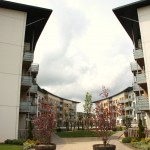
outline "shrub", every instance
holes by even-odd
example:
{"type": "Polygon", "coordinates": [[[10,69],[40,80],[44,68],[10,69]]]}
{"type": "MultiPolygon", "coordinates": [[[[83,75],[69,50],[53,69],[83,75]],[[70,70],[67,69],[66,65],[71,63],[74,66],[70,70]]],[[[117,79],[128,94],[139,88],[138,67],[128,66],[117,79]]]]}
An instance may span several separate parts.
{"type": "Polygon", "coordinates": [[[12,139],[8,139],[3,142],[6,144],[19,145],[24,145],[22,144],[26,141],[24,140],[22,140],[12,139]]]}
{"type": "Polygon", "coordinates": [[[150,150],[150,143],[145,143],[141,141],[139,142],[133,142],[131,145],[136,148],[144,150],[150,150]]]}
{"type": "Polygon", "coordinates": [[[31,148],[34,148],[36,144],[37,145],[41,143],[37,140],[36,141],[28,139],[27,141],[23,143],[23,150],[27,150],[31,148]]]}
{"type": "Polygon", "coordinates": [[[135,142],[139,142],[141,139],[138,137],[133,137],[131,141],[131,143],[135,142]]]}
{"type": "Polygon", "coordinates": [[[139,118],[138,129],[139,127],[138,134],[140,138],[145,138],[144,127],[142,124],[142,120],[140,119],[139,118]]]}
{"type": "Polygon", "coordinates": [[[126,137],[122,139],[122,143],[131,143],[133,137],[126,137]]]}

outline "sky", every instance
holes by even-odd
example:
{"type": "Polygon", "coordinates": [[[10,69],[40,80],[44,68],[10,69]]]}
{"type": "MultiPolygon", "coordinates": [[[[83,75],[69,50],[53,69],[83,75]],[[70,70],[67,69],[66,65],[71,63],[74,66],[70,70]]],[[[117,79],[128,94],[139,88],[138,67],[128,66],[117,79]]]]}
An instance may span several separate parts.
{"type": "Polygon", "coordinates": [[[133,76],[130,68],[130,64],[133,60],[133,45],[131,40],[112,11],[112,9],[129,3],[135,2],[138,0],[8,0],[10,1],[22,3],[47,8],[52,9],[53,11],[37,43],[34,55],[34,63],[38,63],[40,68],[37,79],[39,86],[54,94],[64,98],[82,102],[77,106],[77,111],[83,111],[83,106],[86,92],[89,92],[92,96],[93,101],[101,99],[100,94],[103,85],[109,89],[109,96],[117,93],[132,85],[133,80],[133,76]]]}

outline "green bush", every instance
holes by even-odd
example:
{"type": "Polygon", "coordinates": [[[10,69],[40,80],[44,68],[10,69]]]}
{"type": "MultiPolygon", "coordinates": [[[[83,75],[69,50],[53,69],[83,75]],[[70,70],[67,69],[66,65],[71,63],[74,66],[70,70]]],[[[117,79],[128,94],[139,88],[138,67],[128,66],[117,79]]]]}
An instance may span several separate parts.
{"type": "Polygon", "coordinates": [[[126,137],[122,139],[122,143],[131,143],[131,142],[133,138],[134,137],[126,137]]]}
{"type": "Polygon", "coordinates": [[[132,147],[137,148],[143,150],[150,150],[150,143],[146,143],[141,141],[139,142],[133,142],[131,143],[132,147]]]}
{"type": "Polygon", "coordinates": [[[3,142],[6,144],[19,145],[24,145],[22,144],[26,141],[24,140],[22,140],[12,139],[8,139],[3,142]]]}

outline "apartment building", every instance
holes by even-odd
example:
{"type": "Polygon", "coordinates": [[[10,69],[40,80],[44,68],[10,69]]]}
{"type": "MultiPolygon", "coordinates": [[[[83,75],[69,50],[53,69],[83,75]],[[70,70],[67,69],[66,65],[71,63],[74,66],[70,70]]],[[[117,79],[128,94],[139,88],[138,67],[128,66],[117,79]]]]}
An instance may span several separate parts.
{"type": "Polygon", "coordinates": [[[132,89],[132,87],[129,87],[116,94],[106,98],[92,102],[99,105],[101,105],[105,110],[106,108],[110,110],[112,114],[112,117],[114,117],[116,121],[116,125],[125,125],[125,122],[126,118],[130,118],[132,126],[137,126],[137,115],[135,111],[135,107],[136,103],[135,95],[132,89]]]}
{"type": "Polygon", "coordinates": [[[21,128],[26,128],[29,116],[36,114],[35,111],[34,100],[37,94],[36,76],[38,72],[38,64],[32,64],[33,62],[34,52],[36,44],[41,34],[44,27],[52,12],[52,10],[37,7],[6,1],[0,1],[0,35],[0,85],[1,83],[0,94],[1,97],[0,102],[0,121],[1,119],[0,128],[0,143],[7,139],[18,139],[18,130],[23,129],[21,128]]]}
{"type": "Polygon", "coordinates": [[[63,98],[53,94],[44,89],[42,89],[39,87],[38,86],[37,102],[39,107],[38,108],[37,113],[38,113],[37,115],[41,113],[40,103],[46,103],[50,105],[51,105],[52,109],[52,110],[54,113],[56,117],[57,128],[58,127],[63,127],[65,124],[66,120],[70,119],[68,120],[76,119],[77,115],[76,113],[77,105],[77,104],[81,102],[79,102],[63,98]]]}
{"type": "Polygon", "coordinates": [[[135,92],[137,101],[136,105],[136,109],[137,113],[146,114],[146,122],[147,128],[150,128],[150,105],[149,101],[150,97],[150,50],[150,32],[149,28],[150,24],[150,1],[148,0],[141,0],[143,1],[139,1],[113,9],[113,11],[116,16],[127,33],[131,39],[133,43],[134,47],[133,53],[135,61],[135,62],[131,63],[131,69],[133,73],[134,78],[133,85],[133,91],[135,92]]]}

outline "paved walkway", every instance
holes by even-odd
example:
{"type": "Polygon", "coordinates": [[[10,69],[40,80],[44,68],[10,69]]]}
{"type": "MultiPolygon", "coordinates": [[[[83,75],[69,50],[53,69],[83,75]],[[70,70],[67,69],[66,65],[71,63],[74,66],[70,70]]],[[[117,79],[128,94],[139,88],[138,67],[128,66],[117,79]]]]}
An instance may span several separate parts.
{"type": "MultiPolygon", "coordinates": [[[[54,135],[53,138],[52,142],[56,144],[56,150],[93,150],[93,147],[91,147],[95,144],[101,144],[102,142],[102,140],[100,138],[96,137],[90,137],[86,138],[88,137],[80,138],[61,138],[56,135],[54,135]]],[[[111,144],[115,144],[116,146],[116,150],[137,150],[135,149],[130,147],[120,142],[118,138],[123,134],[123,131],[120,131],[118,132],[109,138],[111,139],[109,143],[111,144]]]]}

